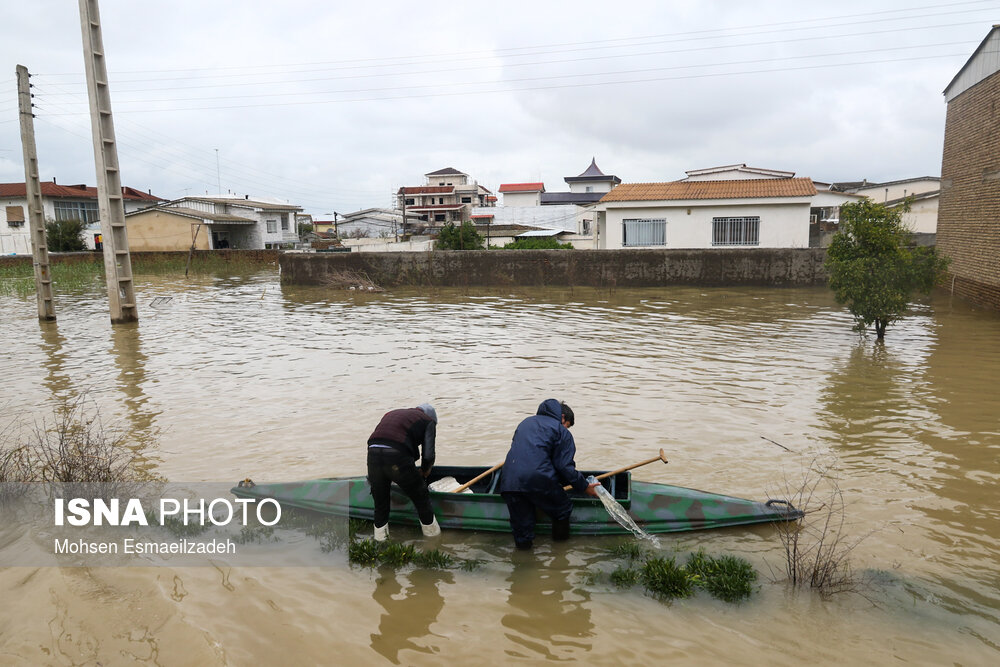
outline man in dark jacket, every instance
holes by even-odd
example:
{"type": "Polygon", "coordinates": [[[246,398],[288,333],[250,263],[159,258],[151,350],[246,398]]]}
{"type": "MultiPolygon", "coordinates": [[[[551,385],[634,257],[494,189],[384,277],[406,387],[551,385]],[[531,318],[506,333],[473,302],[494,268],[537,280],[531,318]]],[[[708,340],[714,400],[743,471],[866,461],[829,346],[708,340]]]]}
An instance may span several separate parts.
{"type": "Polygon", "coordinates": [[[554,399],[549,399],[540,404],[536,415],[523,420],[515,431],[500,479],[500,492],[507,505],[516,546],[520,549],[529,549],[533,546],[536,506],[552,519],[553,540],[566,540],[569,535],[569,520],[572,510],[572,503],[563,486],[571,483],[574,491],[595,496],[597,483],[589,484],[586,479],[575,467],[575,442],[569,431],[575,420],[573,412],[566,404],[554,399]]]}
{"type": "Polygon", "coordinates": [[[388,539],[388,521],[390,509],[390,486],[394,481],[414,504],[418,513],[423,534],[428,537],[440,534],[440,528],[432,511],[426,480],[434,464],[437,414],[430,404],[422,404],[416,408],[398,409],[386,413],[368,440],[368,478],[374,503],[374,539],[380,542],[388,539]],[[422,462],[419,471],[415,464],[419,457],[422,462]]]}

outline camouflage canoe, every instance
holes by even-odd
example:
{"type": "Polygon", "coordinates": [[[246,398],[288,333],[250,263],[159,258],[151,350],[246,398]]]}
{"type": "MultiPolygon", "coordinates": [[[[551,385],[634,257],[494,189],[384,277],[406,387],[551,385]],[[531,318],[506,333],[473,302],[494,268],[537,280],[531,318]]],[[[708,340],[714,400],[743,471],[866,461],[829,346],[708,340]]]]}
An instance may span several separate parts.
{"type": "MultiPolygon", "coordinates": [[[[759,502],[681,487],[632,480],[630,471],[601,480],[605,487],[642,529],[649,533],[664,533],[793,520],[801,517],[802,513],[784,501],[774,500],[759,502]]],[[[231,490],[236,496],[246,498],[272,498],[287,506],[340,516],[372,520],[373,505],[366,477],[360,476],[271,484],[255,484],[247,480],[231,490]]],[[[471,487],[472,493],[430,492],[437,519],[443,529],[509,532],[510,528],[506,504],[496,489],[502,469],[490,474],[471,487]]],[[[574,506],[571,522],[573,534],[625,534],[629,532],[612,518],[599,500],[588,496],[572,495],[574,506]]],[[[411,502],[393,486],[390,524],[418,525],[418,517],[411,502]]],[[[450,476],[462,484],[486,471],[487,467],[435,466],[429,482],[450,476]]],[[[547,517],[539,516],[539,531],[546,531],[547,517]]],[[[583,471],[585,475],[599,475],[602,471],[583,471]]]]}

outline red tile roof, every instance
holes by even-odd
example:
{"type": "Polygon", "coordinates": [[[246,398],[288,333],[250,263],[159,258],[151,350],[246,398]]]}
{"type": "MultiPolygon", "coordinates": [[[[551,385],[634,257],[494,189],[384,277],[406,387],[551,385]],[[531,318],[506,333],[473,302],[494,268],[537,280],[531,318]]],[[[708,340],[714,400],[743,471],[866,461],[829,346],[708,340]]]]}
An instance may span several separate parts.
{"type": "MultiPolygon", "coordinates": [[[[87,199],[97,199],[98,195],[97,188],[83,185],[59,185],[53,182],[40,182],[42,197],[53,197],[87,199]]],[[[11,198],[21,198],[26,197],[25,183],[0,183],[0,197],[11,198]]],[[[163,199],[127,186],[122,188],[123,199],[157,202],[163,199]]]]}
{"type": "Polygon", "coordinates": [[[522,183],[502,184],[499,189],[499,193],[514,192],[535,192],[544,191],[544,183],[538,182],[540,183],[522,183]]]}
{"type": "Polygon", "coordinates": [[[601,203],[608,202],[677,200],[760,198],[791,197],[806,197],[815,195],[817,191],[810,178],[766,178],[711,181],[681,181],[654,183],[621,184],[614,188],[600,200],[601,203]]]}
{"type": "Polygon", "coordinates": [[[470,216],[473,219],[491,219],[495,217],[494,214],[474,214],[470,216]]]}

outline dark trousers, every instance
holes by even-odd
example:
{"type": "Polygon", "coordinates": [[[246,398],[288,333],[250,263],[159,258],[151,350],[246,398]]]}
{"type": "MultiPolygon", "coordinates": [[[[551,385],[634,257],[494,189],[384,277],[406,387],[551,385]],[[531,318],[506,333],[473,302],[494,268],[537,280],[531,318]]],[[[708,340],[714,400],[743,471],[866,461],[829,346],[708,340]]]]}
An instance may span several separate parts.
{"type": "Polygon", "coordinates": [[[513,536],[517,547],[521,549],[528,549],[532,547],[535,535],[536,515],[536,507],[551,518],[553,539],[557,541],[568,539],[569,533],[569,521],[573,506],[568,494],[560,487],[554,485],[552,489],[540,492],[502,492],[502,496],[507,504],[513,536]]]}
{"type": "Polygon", "coordinates": [[[426,482],[410,456],[391,448],[369,447],[367,460],[368,470],[368,479],[374,503],[374,525],[380,528],[388,523],[390,508],[390,491],[391,483],[395,482],[409,499],[414,503],[421,523],[425,525],[431,524],[434,518],[426,482]]]}

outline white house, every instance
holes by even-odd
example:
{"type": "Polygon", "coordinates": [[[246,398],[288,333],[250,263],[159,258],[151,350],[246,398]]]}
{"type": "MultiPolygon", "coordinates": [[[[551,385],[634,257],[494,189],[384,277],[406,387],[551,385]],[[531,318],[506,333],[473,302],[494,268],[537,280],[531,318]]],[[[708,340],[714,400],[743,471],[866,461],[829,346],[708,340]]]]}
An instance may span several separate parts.
{"type": "MultiPolygon", "coordinates": [[[[93,248],[93,233],[99,234],[99,212],[97,188],[84,185],[58,185],[54,180],[40,183],[41,189],[43,214],[44,220],[80,220],[92,227],[91,236],[84,240],[93,248]]],[[[0,254],[32,254],[25,183],[1,183],[0,186],[0,235],[0,254]]],[[[163,199],[130,187],[122,187],[124,208],[127,213],[158,204],[163,199]]]]}
{"type": "Polygon", "coordinates": [[[534,183],[506,183],[501,185],[498,191],[503,196],[502,203],[503,207],[537,207],[541,206],[541,195],[545,192],[544,183],[538,182],[534,183]]]}
{"type": "Polygon", "coordinates": [[[422,219],[421,214],[408,209],[406,215],[408,225],[403,225],[403,215],[401,210],[384,208],[369,208],[342,215],[336,224],[335,231],[342,238],[390,238],[408,231],[410,227],[420,223],[422,219]]]}
{"type": "Polygon", "coordinates": [[[913,232],[929,234],[936,233],[940,182],[940,177],[925,176],[886,182],[869,182],[865,180],[857,182],[834,183],[832,187],[838,190],[868,197],[891,208],[902,206],[909,202],[910,210],[903,214],[902,221],[913,232]]]}
{"type": "Polygon", "coordinates": [[[252,199],[247,195],[226,194],[200,197],[186,197],[143,210],[125,214],[129,243],[131,249],[158,251],[187,249],[194,243],[197,248],[210,249],[266,249],[286,247],[299,241],[295,217],[302,212],[302,208],[279,199],[265,198],[252,199]]]}
{"type": "Polygon", "coordinates": [[[811,179],[788,177],[752,177],[744,179],[692,180],[655,183],[621,184],[605,195],[597,206],[597,248],[697,248],[730,247],[793,248],[809,246],[809,220],[811,205],[817,191],[811,179]]]}

